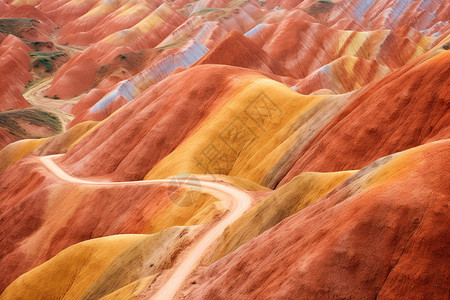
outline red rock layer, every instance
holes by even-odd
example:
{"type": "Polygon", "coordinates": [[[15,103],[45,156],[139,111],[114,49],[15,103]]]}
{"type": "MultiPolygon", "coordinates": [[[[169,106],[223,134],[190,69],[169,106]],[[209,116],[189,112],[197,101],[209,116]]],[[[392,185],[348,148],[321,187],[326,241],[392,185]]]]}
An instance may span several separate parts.
{"type": "Polygon", "coordinates": [[[324,89],[329,90],[336,94],[347,93],[364,86],[375,80],[380,79],[390,71],[390,69],[380,65],[375,60],[367,60],[354,57],[344,56],[327,65],[318,69],[306,77],[296,82],[295,89],[298,92],[302,94],[310,94],[319,90],[324,89]]]}
{"type": "Polygon", "coordinates": [[[94,59],[79,53],[75,58],[69,61],[58,70],[55,76],[54,82],[57,81],[46,91],[46,95],[50,97],[67,98],[71,98],[92,88],[94,84],[95,75],[100,65],[94,59]]]}
{"type": "Polygon", "coordinates": [[[152,48],[156,46],[179,25],[186,19],[163,4],[158,9],[141,21],[142,25],[146,32],[142,31],[138,25],[124,32],[119,31],[91,46],[85,51],[79,54],[73,58],[60,69],[58,71],[46,95],[51,96],[56,95],[60,98],[71,98],[76,96],[85,91],[94,87],[96,73],[100,66],[110,62],[120,54],[127,53],[138,50],[152,48]],[[146,28],[146,23],[151,23],[153,18],[165,17],[158,25],[150,25],[146,28]]]}
{"type": "Polygon", "coordinates": [[[413,58],[419,46],[413,41],[394,32],[376,31],[364,33],[352,32],[352,33],[327,27],[318,23],[306,21],[299,14],[292,14],[280,22],[266,25],[253,34],[249,38],[276,60],[299,78],[304,78],[319,68],[345,55],[350,55],[367,60],[375,60],[379,63],[393,69],[401,67],[413,58]]]}
{"type": "Polygon", "coordinates": [[[89,12],[92,8],[101,3],[101,1],[95,0],[78,1],[76,2],[65,0],[56,0],[58,1],[50,0],[41,0],[38,7],[44,12],[53,20],[59,25],[62,25],[80,17],[85,14],[89,12]]]}
{"type": "Polygon", "coordinates": [[[424,30],[431,27],[440,21],[445,22],[449,20],[450,3],[443,1],[426,1],[390,0],[369,1],[365,0],[345,1],[325,1],[307,0],[303,1],[291,0],[267,0],[266,7],[273,7],[277,6],[283,9],[302,9],[312,16],[316,18],[325,25],[330,26],[336,25],[341,22],[341,24],[350,24],[347,22],[353,22],[357,24],[365,30],[388,29],[395,29],[405,25],[420,30],[424,30]],[[352,20],[350,21],[342,22],[342,20],[352,20]]]}
{"type": "Polygon", "coordinates": [[[28,53],[33,51],[18,38],[12,35],[8,35],[0,44],[0,111],[4,111],[14,109],[24,108],[29,106],[28,102],[23,98],[22,93],[24,86],[33,80],[33,79],[30,73],[30,58],[28,53]]]}
{"type": "Polygon", "coordinates": [[[117,76],[111,76],[106,78],[95,88],[91,90],[84,96],[80,100],[71,110],[71,113],[76,116],[74,120],[71,121],[68,126],[70,128],[77,124],[81,123],[85,120],[84,116],[89,113],[89,109],[93,106],[109,92],[113,89],[116,84],[125,79],[126,78],[121,78],[117,76]]]}
{"type": "Polygon", "coordinates": [[[3,275],[0,278],[0,291],[4,290],[12,281],[22,274],[46,261],[67,247],[79,242],[94,238],[118,234],[135,233],[142,233],[149,227],[149,222],[156,213],[168,205],[169,201],[168,195],[177,192],[178,187],[168,188],[164,186],[153,185],[141,186],[94,186],[64,182],[52,175],[34,158],[27,158],[0,175],[0,233],[3,238],[0,241],[0,270],[3,275]]]}
{"type": "Polygon", "coordinates": [[[16,140],[8,131],[1,127],[0,128],[0,150],[4,148],[4,147],[10,143],[14,142],[16,140]]]}
{"type": "Polygon", "coordinates": [[[401,163],[396,163],[394,158],[384,158],[351,177],[332,192],[312,205],[293,215],[205,269],[196,280],[187,299],[319,299],[326,298],[341,299],[356,298],[361,299],[378,298],[389,299],[404,298],[408,299],[445,298],[448,294],[448,259],[449,237],[448,216],[449,175],[443,167],[450,164],[450,140],[424,145],[404,155],[401,163]],[[380,171],[395,167],[388,176],[380,178],[380,171]]]}
{"type": "Polygon", "coordinates": [[[292,77],[292,74],[255,44],[255,43],[244,36],[236,30],[233,30],[225,37],[200,60],[195,65],[206,64],[220,64],[253,69],[269,74],[292,77]]]}
{"type": "Polygon", "coordinates": [[[34,19],[38,20],[45,25],[47,29],[56,27],[56,24],[44,13],[35,7],[31,5],[22,5],[20,6],[12,6],[12,7],[9,11],[2,15],[0,15],[4,18],[27,18],[34,19]]]}
{"type": "Polygon", "coordinates": [[[0,16],[5,13],[9,12],[10,8],[11,9],[9,5],[6,3],[2,1],[0,1],[0,12],[2,12],[2,14],[0,14],[0,16]]]}
{"type": "Polygon", "coordinates": [[[68,171],[77,176],[106,175],[111,173],[113,180],[138,180],[143,178],[153,166],[172,151],[212,111],[216,105],[220,106],[227,92],[236,89],[236,81],[247,76],[260,76],[254,71],[233,67],[217,65],[206,65],[194,67],[178,74],[174,74],[150,88],[139,97],[128,104],[112,117],[106,121],[95,131],[78,144],[58,162],[68,171]]]}
{"type": "Polygon", "coordinates": [[[90,45],[99,41],[116,32],[133,27],[146,16],[164,2],[160,0],[156,1],[148,2],[144,5],[121,5],[120,1],[116,2],[112,1],[103,3],[96,8],[95,12],[83,16],[64,25],[58,32],[60,36],[58,42],[62,44],[66,43],[78,45],[90,45]],[[125,11],[124,6],[128,8],[125,11]]]}
{"type": "Polygon", "coordinates": [[[417,65],[412,64],[388,75],[383,79],[360,90],[347,108],[319,132],[297,156],[295,163],[280,184],[287,182],[297,174],[307,171],[318,171],[323,172],[359,169],[378,158],[429,142],[441,139],[450,138],[450,104],[448,100],[448,86],[450,86],[450,51],[443,51],[432,58],[417,65]]]}

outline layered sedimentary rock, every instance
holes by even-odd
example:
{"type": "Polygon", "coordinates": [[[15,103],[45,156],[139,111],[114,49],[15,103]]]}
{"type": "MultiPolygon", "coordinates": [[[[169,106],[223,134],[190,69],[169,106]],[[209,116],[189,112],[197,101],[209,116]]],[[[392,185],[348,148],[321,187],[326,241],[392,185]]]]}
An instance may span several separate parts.
{"type": "MultiPolygon", "coordinates": [[[[15,142],[14,136],[9,141],[9,134],[4,137],[8,145],[4,145],[0,150],[0,174],[8,168],[27,155],[31,153],[42,156],[45,155],[53,155],[66,153],[70,147],[76,143],[79,139],[97,124],[97,122],[89,121],[77,125],[65,132],[48,138],[34,139],[21,139],[15,142]]],[[[9,133],[5,130],[6,134],[9,133]]]]}
{"type": "Polygon", "coordinates": [[[173,226],[184,225],[194,225],[206,223],[223,209],[211,204],[218,200],[210,196],[174,183],[167,186],[160,184],[135,184],[131,182],[114,185],[101,185],[102,179],[92,179],[92,183],[63,180],[43,166],[36,158],[28,157],[1,174],[2,197],[2,207],[1,227],[6,237],[1,242],[1,267],[5,275],[1,279],[1,289],[3,289],[17,277],[51,258],[64,249],[76,243],[98,237],[128,233],[141,234],[154,233],[173,226]],[[21,225],[16,227],[10,235],[5,232],[9,226],[15,224],[21,219],[21,225]],[[48,186],[53,186],[52,191],[48,191],[48,186]]]}
{"type": "Polygon", "coordinates": [[[153,86],[146,92],[99,125],[97,129],[87,136],[61,159],[62,165],[74,175],[91,176],[115,173],[116,180],[132,180],[143,179],[150,169],[158,162],[170,153],[200,123],[213,111],[219,109],[237,82],[238,78],[246,79],[247,82],[261,76],[253,71],[224,66],[216,66],[210,65],[193,68],[181,73],[171,75],[163,81],[153,86]],[[108,157],[101,166],[97,164],[97,155],[108,157]],[[127,138],[127,142],[116,144],[115,137],[127,138]],[[167,90],[166,85],[172,81],[172,88],[167,90]],[[177,106],[178,110],[171,110],[173,106],[177,106]],[[108,153],[101,149],[109,148],[108,153]],[[181,82],[187,82],[184,86],[181,82]],[[170,135],[167,130],[171,130],[170,135]]]}
{"type": "Polygon", "coordinates": [[[448,195],[448,174],[443,175],[441,166],[449,163],[449,140],[435,142],[380,159],[349,178],[332,192],[312,205],[288,218],[201,272],[187,299],[212,298],[219,299],[262,298],[281,297],[290,299],[299,298],[342,298],[351,297],[366,298],[377,297],[438,298],[446,294],[447,285],[444,279],[447,275],[446,257],[449,229],[446,224],[448,195]]]}
{"type": "Polygon", "coordinates": [[[0,44],[0,111],[24,108],[29,106],[28,102],[23,97],[21,93],[26,85],[33,79],[30,73],[30,58],[28,53],[33,51],[18,38],[12,35],[7,35],[0,44]]]}
{"type": "Polygon", "coordinates": [[[450,4],[441,0],[315,1],[132,0],[0,0],[0,275],[0,299],[178,299],[421,298],[448,299],[448,225],[450,126],[450,4]]]}
{"type": "Polygon", "coordinates": [[[70,98],[76,96],[85,90],[93,88],[95,73],[100,66],[110,61],[117,55],[137,50],[155,47],[161,42],[164,37],[182,23],[183,17],[171,9],[168,5],[163,4],[132,27],[128,29],[116,32],[108,36],[91,46],[84,52],[79,54],[62,67],[56,75],[51,87],[47,92],[47,96],[56,95],[61,98],[70,98]]]}
{"type": "Polygon", "coordinates": [[[337,186],[358,171],[345,171],[341,172],[320,173],[306,172],[299,175],[293,179],[286,185],[280,188],[268,197],[264,199],[256,205],[239,219],[227,228],[223,236],[223,240],[213,259],[220,258],[233,251],[253,238],[258,236],[267,230],[271,228],[286,218],[305,208],[333,190],[337,186]]]}
{"type": "Polygon", "coordinates": [[[450,137],[450,121],[448,95],[448,86],[450,82],[450,52],[442,51],[433,57],[416,65],[412,64],[396,72],[390,74],[378,82],[360,91],[352,102],[345,110],[318,133],[298,155],[295,164],[282,182],[288,182],[292,176],[303,171],[330,171],[358,169],[377,158],[429,142],[450,137]],[[334,164],[329,163],[332,156],[334,164]]]}
{"type": "Polygon", "coordinates": [[[192,228],[188,227],[172,227],[164,231],[150,235],[136,234],[115,235],[91,240],[77,244],[63,251],[52,259],[22,276],[6,289],[1,297],[6,299],[15,297],[57,299],[64,297],[73,298],[100,298],[109,295],[114,298],[120,297],[120,289],[128,289],[124,296],[130,296],[129,292],[139,293],[139,285],[151,283],[159,272],[165,268],[170,267],[172,263],[170,259],[176,255],[189,241],[193,239],[192,228]],[[28,285],[29,289],[20,289],[24,285],[28,285]],[[45,282],[41,281],[42,276],[46,278],[45,282]],[[122,272],[125,267],[128,272],[122,272]],[[140,283],[135,283],[138,279],[140,283]]]}
{"type": "Polygon", "coordinates": [[[62,131],[61,121],[54,114],[44,111],[36,109],[19,109],[17,110],[11,110],[3,112],[0,112],[0,128],[8,133],[9,136],[16,140],[35,138],[35,139],[54,135],[62,131]]]}

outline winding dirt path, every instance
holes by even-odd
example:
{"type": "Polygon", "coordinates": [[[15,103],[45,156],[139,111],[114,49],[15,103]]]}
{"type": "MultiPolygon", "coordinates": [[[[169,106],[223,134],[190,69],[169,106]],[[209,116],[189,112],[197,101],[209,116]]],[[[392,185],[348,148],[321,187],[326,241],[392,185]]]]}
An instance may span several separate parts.
{"type": "Polygon", "coordinates": [[[90,181],[74,177],[68,174],[57,165],[52,159],[61,155],[39,157],[43,165],[59,178],[65,181],[83,184],[96,185],[149,185],[154,184],[181,185],[198,190],[199,189],[216,197],[221,200],[228,209],[223,218],[213,226],[204,234],[198,240],[193,242],[180,256],[182,259],[173,266],[171,273],[157,291],[151,298],[155,300],[159,299],[164,300],[173,299],[184,282],[199,264],[209,246],[213,244],[222,234],[226,227],[245,213],[251,207],[251,197],[246,193],[236,188],[219,183],[186,178],[183,182],[175,181],[173,179],[119,182],[102,182],[90,181]]]}
{"type": "MultiPolygon", "coordinates": [[[[49,88],[50,84],[54,77],[53,76],[38,80],[35,84],[24,91],[23,96],[33,107],[52,113],[58,116],[63,126],[63,132],[65,129],[67,124],[74,119],[74,116],[61,110],[62,107],[67,104],[76,104],[83,95],[84,97],[84,93],[71,99],[53,99],[44,97],[45,91],[49,88]]],[[[62,51],[68,54],[71,59],[77,54],[87,49],[87,46],[63,45],[56,43],[57,34],[54,34],[50,36],[58,51],[62,51]]]]}
{"type": "Polygon", "coordinates": [[[63,51],[67,53],[70,57],[71,58],[73,57],[80,52],[82,52],[86,50],[89,46],[68,45],[59,44],[56,39],[57,39],[57,35],[55,34],[50,36],[51,39],[55,45],[56,49],[59,51],[63,51]]]}
{"type": "Polygon", "coordinates": [[[63,126],[63,130],[65,130],[66,125],[73,120],[74,116],[61,110],[62,106],[69,104],[76,104],[82,96],[78,96],[74,98],[61,100],[59,99],[45,98],[44,95],[45,91],[47,90],[53,78],[54,77],[49,77],[39,81],[34,85],[27,89],[23,94],[24,98],[35,108],[52,113],[59,117],[61,121],[63,126]]]}

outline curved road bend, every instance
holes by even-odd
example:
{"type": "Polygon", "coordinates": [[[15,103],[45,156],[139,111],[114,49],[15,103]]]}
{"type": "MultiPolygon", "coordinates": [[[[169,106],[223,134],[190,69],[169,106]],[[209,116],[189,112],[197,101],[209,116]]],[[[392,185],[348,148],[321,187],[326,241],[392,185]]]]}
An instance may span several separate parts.
{"type": "MultiPolygon", "coordinates": [[[[151,298],[154,300],[165,300],[172,299],[181,287],[184,282],[195,269],[208,248],[212,244],[221,236],[226,227],[240,217],[250,208],[251,202],[251,198],[247,193],[233,187],[218,183],[205,181],[188,179],[182,183],[183,186],[197,188],[201,187],[206,192],[219,198],[228,209],[228,214],[219,222],[207,231],[198,241],[194,241],[183,255],[183,259],[174,265],[171,274],[168,275],[168,279],[163,283],[159,289],[151,298]]],[[[51,156],[44,156],[39,158],[43,165],[59,178],[65,181],[83,184],[94,185],[140,185],[163,184],[173,184],[173,180],[169,179],[159,180],[133,181],[119,182],[102,182],[90,181],[74,177],[68,174],[63,170],[52,159],[62,155],[53,155],[51,156]]]]}

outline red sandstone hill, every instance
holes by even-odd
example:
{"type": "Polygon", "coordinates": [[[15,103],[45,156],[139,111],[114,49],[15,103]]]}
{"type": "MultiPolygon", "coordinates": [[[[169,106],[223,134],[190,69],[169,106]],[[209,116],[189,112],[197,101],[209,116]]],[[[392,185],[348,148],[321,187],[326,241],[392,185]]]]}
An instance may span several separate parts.
{"type": "Polygon", "coordinates": [[[27,158],[13,168],[0,175],[1,196],[3,200],[0,204],[0,232],[3,237],[0,241],[0,269],[4,275],[0,276],[0,292],[8,285],[19,276],[51,258],[64,249],[76,243],[90,239],[117,234],[137,233],[148,232],[149,222],[159,210],[168,207],[172,198],[166,197],[172,192],[174,197],[182,190],[175,186],[170,189],[158,185],[136,186],[85,186],[62,181],[56,177],[34,159],[27,158]],[[49,191],[48,186],[58,187],[53,193],[49,191]],[[126,210],[129,218],[122,218],[126,210]],[[134,195],[132,200],[128,195],[134,195]]]}
{"type": "Polygon", "coordinates": [[[151,299],[159,294],[159,299],[448,299],[450,269],[448,265],[450,175],[450,1],[434,0],[260,0],[238,1],[210,0],[0,0],[0,299],[151,299]]]}
{"type": "Polygon", "coordinates": [[[201,59],[195,65],[206,64],[221,64],[246,68],[257,70],[270,75],[271,74],[282,76],[294,77],[284,66],[272,58],[252,41],[244,36],[236,30],[234,30],[225,37],[201,59]]]}
{"type": "Polygon", "coordinates": [[[24,5],[20,6],[11,6],[11,9],[6,13],[0,16],[3,18],[27,18],[39,20],[41,23],[45,24],[50,27],[53,28],[57,26],[45,13],[35,7],[31,5],[24,5]]]}
{"type": "Polygon", "coordinates": [[[128,104],[106,121],[59,160],[62,166],[72,174],[82,177],[111,174],[115,180],[138,180],[143,178],[154,165],[167,155],[180,143],[189,136],[192,130],[208,116],[214,109],[222,104],[227,94],[235,84],[235,80],[250,76],[257,77],[262,76],[254,71],[245,69],[220,65],[202,65],[171,76],[150,88],[139,97],[128,104]],[[97,163],[102,160],[102,164],[97,163]],[[170,84],[171,88],[167,89],[170,84]]]}
{"type": "Polygon", "coordinates": [[[375,162],[350,178],[332,192],[315,203],[285,220],[200,272],[199,277],[190,280],[196,282],[186,299],[264,299],[283,298],[287,299],[360,298],[439,298],[448,293],[448,257],[449,239],[448,215],[449,173],[443,174],[443,167],[450,164],[450,140],[431,143],[375,162]]]}
{"type": "Polygon", "coordinates": [[[30,72],[30,58],[28,53],[33,51],[18,38],[12,35],[8,35],[0,44],[0,112],[12,109],[24,108],[29,106],[28,102],[23,97],[21,92],[23,91],[25,85],[29,83],[32,79],[30,72]]]}
{"type": "Polygon", "coordinates": [[[448,86],[450,86],[450,52],[445,50],[431,58],[416,65],[412,64],[388,75],[383,79],[370,85],[356,93],[349,106],[318,133],[298,155],[295,163],[280,184],[286,183],[298,173],[308,171],[330,171],[358,169],[380,157],[436,140],[450,138],[450,104],[448,96],[448,86]]]}
{"type": "Polygon", "coordinates": [[[0,127],[0,150],[2,149],[7,145],[12,142],[16,140],[15,139],[6,129],[0,127]]]}

